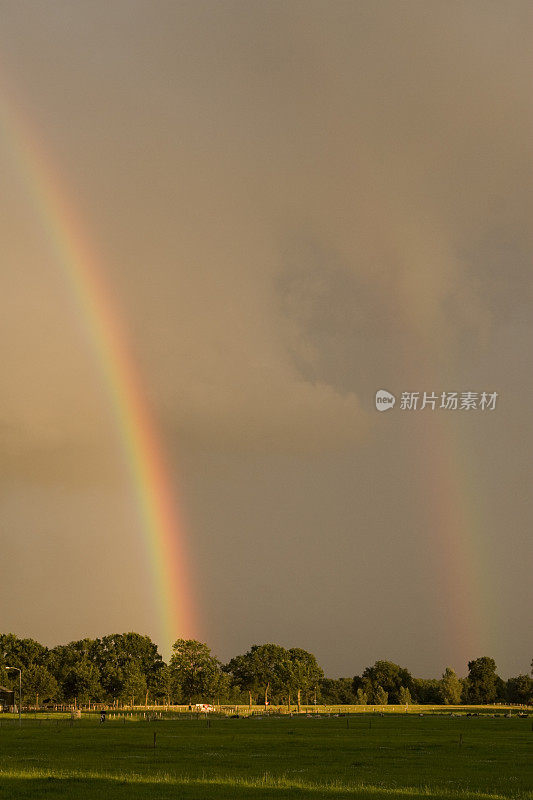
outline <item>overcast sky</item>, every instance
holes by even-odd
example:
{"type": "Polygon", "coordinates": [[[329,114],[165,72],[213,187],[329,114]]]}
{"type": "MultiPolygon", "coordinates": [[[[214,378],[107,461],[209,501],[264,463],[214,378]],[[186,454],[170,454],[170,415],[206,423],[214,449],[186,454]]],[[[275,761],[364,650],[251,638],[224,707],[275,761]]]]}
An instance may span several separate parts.
{"type": "MultiPolygon", "coordinates": [[[[532,465],[531,279],[533,7],[530,2],[336,2],[192,2],[32,2],[0,3],[0,117],[10,114],[5,96],[26,121],[85,227],[129,329],[130,341],[160,428],[185,517],[201,637],[224,660],[265,640],[312,650],[330,676],[353,675],[380,657],[399,662],[420,677],[439,676],[448,664],[464,675],[469,658],[492,655],[504,676],[528,671],[531,659],[532,465]],[[401,391],[498,391],[495,411],[408,411],[398,408],[401,391]],[[396,408],[380,415],[374,408],[374,392],[382,387],[398,395],[396,408]]],[[[0,132],[2,274],[0,431],[2,454],[0,629],[54,643],[131,629],[157,637],[154,601],[132,490],[116,443],[106,390],[29,187],[7,134],[0,132]]]]}

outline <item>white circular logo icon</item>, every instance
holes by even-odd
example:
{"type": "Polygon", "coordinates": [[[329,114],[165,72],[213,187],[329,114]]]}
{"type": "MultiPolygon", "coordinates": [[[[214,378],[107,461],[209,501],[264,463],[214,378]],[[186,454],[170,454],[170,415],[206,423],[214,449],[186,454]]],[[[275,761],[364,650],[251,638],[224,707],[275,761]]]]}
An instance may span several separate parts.
{"type": "Polygon", "coordinates": [[[381,389],[376,392],[375,399],[375,406],[378,411],[386,411],[393,408],[395,404],[396,400],[395,396],[384,389],[381,389]]]}

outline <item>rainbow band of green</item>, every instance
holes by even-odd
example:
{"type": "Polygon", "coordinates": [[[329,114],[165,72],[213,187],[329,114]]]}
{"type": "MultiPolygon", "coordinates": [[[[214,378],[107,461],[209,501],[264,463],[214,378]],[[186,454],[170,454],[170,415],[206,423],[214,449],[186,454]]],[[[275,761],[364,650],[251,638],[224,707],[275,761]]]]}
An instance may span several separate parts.
{"type": "Polygon", "coordinates": [[[70,290],[84,331],[94,354],[112,409],[116,426],[135,492],[156,604],[161,643],[167,650],[176,638],[193,636],[197,627],[184,549],[184,536],[170,477],[155,425],[137,369],[128,347],[123,325],[111,292],[105,281],[99,260],[87,238],[48,155],[33,134],[33,128],[0,84],[0,127],[2,138],[32,201],[36,215],[70,290]]]}

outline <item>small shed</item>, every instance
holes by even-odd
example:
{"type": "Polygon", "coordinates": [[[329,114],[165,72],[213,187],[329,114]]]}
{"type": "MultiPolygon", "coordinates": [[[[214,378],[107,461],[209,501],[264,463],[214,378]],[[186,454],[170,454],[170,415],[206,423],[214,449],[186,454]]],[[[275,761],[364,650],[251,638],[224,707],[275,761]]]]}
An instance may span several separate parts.
{"type": "Polygon", "coordinates": [[[15,705],[15,692],[5,687],[0,686],[0,712],[7,711],[11,710],[15,705]]]}

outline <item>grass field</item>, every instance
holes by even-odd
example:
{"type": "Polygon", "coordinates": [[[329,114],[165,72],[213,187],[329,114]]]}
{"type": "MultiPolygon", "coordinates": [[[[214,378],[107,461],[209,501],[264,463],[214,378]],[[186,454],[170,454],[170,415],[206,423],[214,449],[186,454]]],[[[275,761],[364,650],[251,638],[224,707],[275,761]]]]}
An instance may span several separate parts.
{"type": "Polygon", "coordinates": [[[15,720],[2,722],[0,729],[0,800],[11,798],[135,798],[201,800],[208,798],[269,800],[291,798],[422,798],[497,800],[501,798],[533,798],[533,718],[402,714],[366,714],[337,717],[255,717],[235,719],[217,716],[150,721],[114,719],[100,725],[95,715],[74,722],[64,719],[24,719],[21,728],[15,720]]]}

